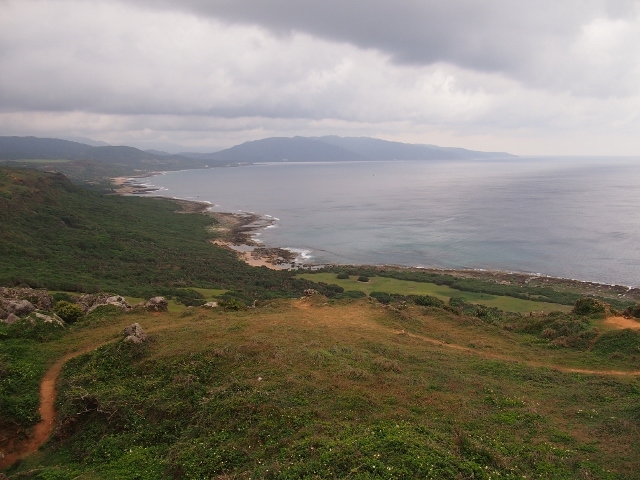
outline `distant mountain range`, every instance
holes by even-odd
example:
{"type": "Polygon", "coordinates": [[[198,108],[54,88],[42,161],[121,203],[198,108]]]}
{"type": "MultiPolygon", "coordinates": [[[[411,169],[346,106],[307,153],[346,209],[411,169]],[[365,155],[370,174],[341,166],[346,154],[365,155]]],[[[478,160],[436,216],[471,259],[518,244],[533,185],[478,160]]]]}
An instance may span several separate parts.
{"type": "Polygon", "coordinates": [[[211,154],[211,158],[229,162],[268,162],[289,161],[300,162],[333,161],[399,160],[432,160],[505,158],[514,156],[504,152],[484,152],[430,145],[400,143],[366,137],[351,137],[326,136],[322,137],[274,137],[248,142],[211,154]]]}
{"type": "Polygon", "coordinates": [[[333,161],[396,160],[473,159],[514,157],[506,152],[484,152],[430,145],[400,143],[366,137],[344,137],[334,136],[312,137],[273,137],[247,142],[221,151],[209,153],[197,153],[187,152],[176,154],[155,150],[142,150],[126,146],[95,146],[98,142],[87,140],[95,145],[73,141],[49,138],[27,137],[6,137],[0,137],[0,160],[60,159],[69,160],[89,160],[134,164],[156,160],[166,162],[171,159],[185,161],[189,159],[197,165],[203,165],[208,161],[220,162],[243,163],[290,161],[301,162],[333,161]]]}

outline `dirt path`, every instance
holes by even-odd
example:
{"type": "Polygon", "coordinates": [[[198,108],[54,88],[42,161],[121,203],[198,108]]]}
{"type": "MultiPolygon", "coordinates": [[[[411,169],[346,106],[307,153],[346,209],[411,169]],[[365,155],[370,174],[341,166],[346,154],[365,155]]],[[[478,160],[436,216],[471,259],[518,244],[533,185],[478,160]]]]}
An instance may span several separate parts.
{"type": "Polygon", "coordinates": [[[56,390],[56,381],[61,372],[62,368],[67,361],[73,358],[95,349],[98,347],[94,345],[83,349],[67,354],[57,360],[47,371],[40,385],[40,403],[39,412],[42,420],[33,428],[33,436],[20,443],[16,444],[12,450],[6,454],[0,461],[0,469],[6,468],[19,459],[24,457],[34,452],[49,439],[54,429],[56,412],[55,408],[56,390]]]}
{"type": "Polygon", "coordinates": [[[606,319],[604,323],[608,325],[612,326],[618,329],[640,329],[640,322],[636,320],[623,317],[619,316],[613,316],[615,317],[610,317],[606,319]]]}
{"type": "Polygon", "coordinates": [[[494,359],[509,362],[518,363],[537,368],[547,368],[566,373],[579,373],[593,375],[630,376],[640,376],[640,371],[600,370],[585,369],[561,366],[554,364],[546,364],[541,362],[525,361],[502,355],[486,352],[481,352],[472,348],[466,347],[460,345],[448,343],[425,336],[409,333],[402,330],[393,332],[399,335],[405,335],[410,338],[413,338],[436,345],[454,350],[467,352],[481,357],[494,359]]]}

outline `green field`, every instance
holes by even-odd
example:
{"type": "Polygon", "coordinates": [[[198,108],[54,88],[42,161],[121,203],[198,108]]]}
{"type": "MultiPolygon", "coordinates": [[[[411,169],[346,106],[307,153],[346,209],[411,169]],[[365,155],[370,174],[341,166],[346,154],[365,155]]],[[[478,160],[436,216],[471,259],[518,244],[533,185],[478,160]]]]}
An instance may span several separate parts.
{"type": "Polygon", "coordinates": [[[336,273],[319,273],[317,274],[300,274],[296,276],[313,281],[337,284],[347,290],[358,290],[368,294],[373,291],[378,291],[395,294],[408,295],[431,295],[447,302],[451,297],[460,297],[471,303],[476,303],[500,309],[506,311],[521,313],[559,311],[568,312],[573,307],[564,305],[526,300],[505,296],[495,296],[487,294],[462,291],[454,289],[444,285],[437,285],[433,283],[406,281],[383,277],[371,277],[368,283],[357,282],[357,276],[352,276],[348,279],[341,280],[336,278],[336,273]]]}

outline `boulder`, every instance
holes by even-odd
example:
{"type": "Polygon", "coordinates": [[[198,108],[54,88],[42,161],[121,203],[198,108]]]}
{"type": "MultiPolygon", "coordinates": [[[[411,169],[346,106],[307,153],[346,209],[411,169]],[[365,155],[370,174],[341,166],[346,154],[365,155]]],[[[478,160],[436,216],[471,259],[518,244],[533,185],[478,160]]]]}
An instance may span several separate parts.
{"type": "Polygon", "coordinates": [[[312,296],[318,294],[318,291],[314,289],[308,289],[304,290],[304,295],[307,296],[312,296]]]}
{"type": "Polygon", "coordinates": [[[130,342],[138,344],[142,343],[147,340],[147,335],[138,323],[134,323],[129,326],[125,328],[124,333],[125,337],[124,342],[130,342]]]}
{"type": "Polygon", "coordinates": [[[154,297],[150,299],[144,303],[144,307],[147,311],[164,312],[168,311],[168,302],[164,297],[158,296],[159,297],[154,297]]]}
{"type": "Polygon", "coordinates": [[[38,289],[39,290],[28,288],[6,288],[0,287],[0,297],[13,300],[26,300],[33,304],[37,309],[45,311],[51,311],[53,307],[53,298],[48,294],[46,290],[38,289]]]}
{"type": "Polygon", "coordinates": [[[93,305],[87,309],[87,314],[93,311],[97,308],[104,305],[112,305],[124,312],[131,309],[131,307],[126,300],[121,296],[116,295],[104,298],[104,296],[100,297],[95,300],[93,305]]]}
{"type": "Polygon", "coordinates": [[[6,323],[10,325],[16,322],[21,319],[19,317],[12,313],[9,313],[7,317],[1,321],[5,323],[6,323]]]}
{"type": "Polygon", "coordinates": [[[65,322],[56,314],[54,313],[50,315],[47,315],[39,312],[35,312],[34,315],[37,318],[41,320],[45,323],[53,323],[59,326],[65,326],[65,322]]]}
{"type": "Polygon", "coordinates": [[[0,319],[4,319],[8,316],[8,312],[2,308],[0,306],[0,319]]]}
{"type": "Polygon", "coordinates": [[[10,314],[13,314],[19,317],[25,316],[32,312],[36,310],[35,306],[27,300],[16,300],[4,298],[0,299],[0,303],[3,309],[10,314]]]}
{"type": "Polygon", "coordinates": [[[202,305],[203,307],[210,308],[216,308],[218,307],[218,303],[214,301],[210,302],[208,302],[202,305]]]}

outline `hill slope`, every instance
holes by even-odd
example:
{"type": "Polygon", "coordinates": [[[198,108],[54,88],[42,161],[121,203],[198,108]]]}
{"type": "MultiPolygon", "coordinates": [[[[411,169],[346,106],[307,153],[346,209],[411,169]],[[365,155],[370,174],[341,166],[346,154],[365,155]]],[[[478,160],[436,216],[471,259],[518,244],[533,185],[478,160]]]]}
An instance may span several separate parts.
{"type": "Polygon", "coordinates": [[[48,171],[58,171],[79,180],[88,181],[99,181],[107,178],[166,170],[174,170],[205,167],[219,165],[216,161],[209,158],[191,158],[178,155],[158,154],[147,152],[129,146],[93,146],[71,141],[48,138],[26,137],[6,137],[0,137],[0,163],[5,165],[35,168],[48,171]]]}
{"type": "Polygon", "coordinates": [[[298,295],[314,283],[293,279],[289,273],[253,268],[238,260],[235,255],[210,243],[211,233],[206,230],[217,221],[206,215],[177,215],[178,205],[168,200],[149,198],[105,196],[71,184],[62,174],[0,168],[0,285],[26,284],[64,290],[93,291],[100,289],[145,296],[187,286],[217,287],[239,291],[240,296],[251,302],[252,298],[285,295],[298,295]]]}
{"type": "Polygon", "coordinates": [[[400,478],[490,478],[611,479],[634,478],[640,449],[637,440],[639,383],[633,376],[567,372],[589,359],[597,361],[597,354],[554,349],[495,326],[438,309],[410,307],[397,311],[369,301],[329,304],[321,296],[300,300],[277,300],[243,312],[188,310],[175,314],[96,314],[60,340],[32,348],[63,352],[108,344],[68,362],[59,383],[58,424],[55,436],[45,449],[6,473],[21,478],[400,478]],[[138,321],[152,338],[141,345],[121,342],[123,327],[138,321]]]}

